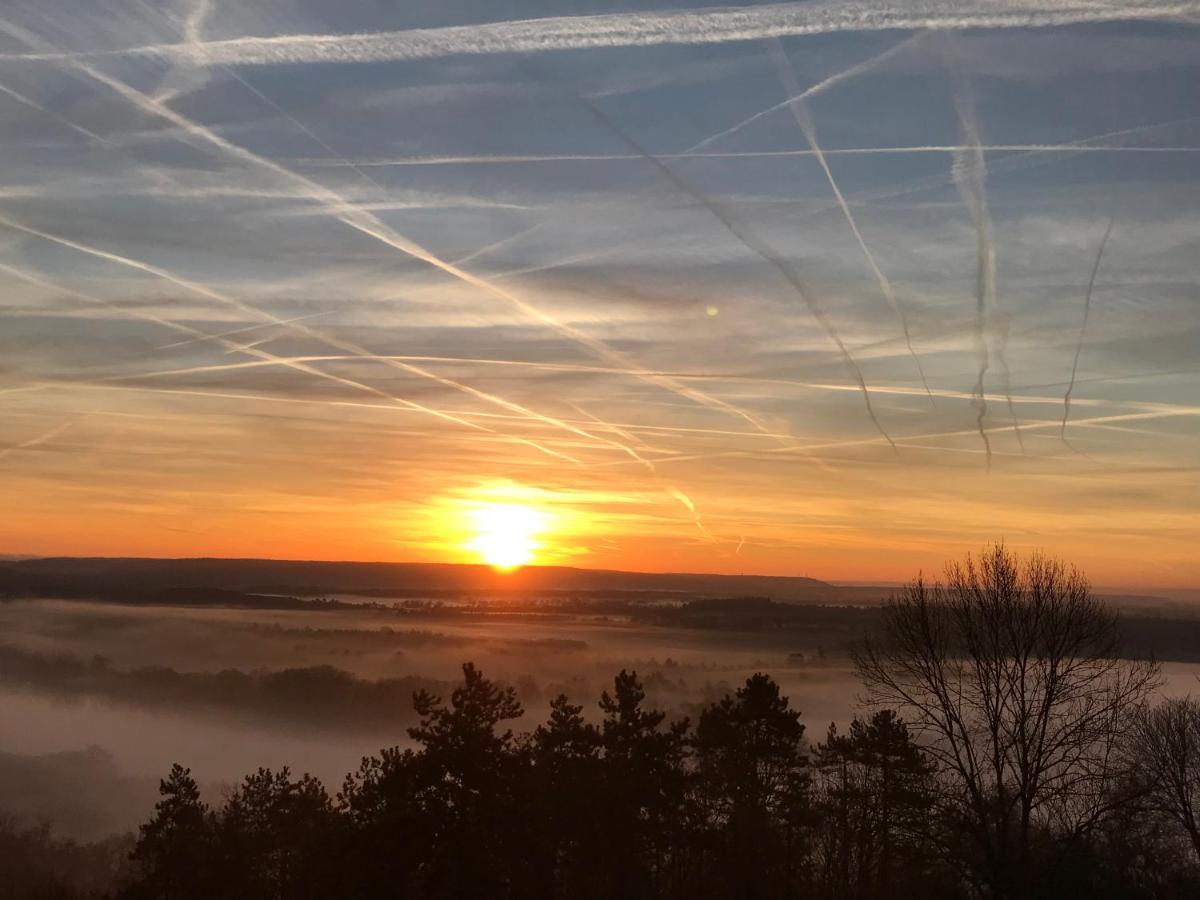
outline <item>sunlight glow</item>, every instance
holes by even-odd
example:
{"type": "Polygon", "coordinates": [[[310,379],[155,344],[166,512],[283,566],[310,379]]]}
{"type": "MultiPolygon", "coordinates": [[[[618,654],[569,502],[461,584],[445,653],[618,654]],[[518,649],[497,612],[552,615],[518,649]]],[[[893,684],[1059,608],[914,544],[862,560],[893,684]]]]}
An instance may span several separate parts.
{"type": "Polygon", "coordinates": [[[480,505],[469,511],[475,536],[466,545],[484,562],[500,570],[511,570],[530,563],[540,548],[538,536],[545,531],[552,517],[549,513],[531,507],[514,504],[489,503],[480,505]]]}

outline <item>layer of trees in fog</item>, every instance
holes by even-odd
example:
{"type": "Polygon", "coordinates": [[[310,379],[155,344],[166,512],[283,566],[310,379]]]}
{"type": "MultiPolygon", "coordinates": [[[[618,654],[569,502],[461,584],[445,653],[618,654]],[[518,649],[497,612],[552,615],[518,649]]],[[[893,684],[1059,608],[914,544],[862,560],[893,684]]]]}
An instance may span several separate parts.
{"type": "Polygon", "coordinates": [[[1040,556],[1021,561],[1000,547],[948,570],[943,584],[914,583],[886,606],[877,633],[857,650],[856,663],[869,705],[847,728],[813,736],[772,677],[758,673],[689,720],[653,708],[636,673],[622,670],[601,697],[597,722],[563,694],[553,701],[548,719],[531,731],[516,734],[509,725],[524,714],[517,693],[468,664],[448,697],[417,689],[409,745],[366,757],[337,790],[285,768],[252,772],[216,806],[207,804],[189,770],[177,764],[162,782],[156,810],[132,841],[79,845],[11,825],[0,828],[0,879],[30,896],[153,898],[478,897],[792,897],[865,898],[1194,897],[1200,887],[1200,706],[1187,698],[1155,702],[1158,665],[1121,655],[1118,617],[1091,595],[1078,572],[1040,556]]]}

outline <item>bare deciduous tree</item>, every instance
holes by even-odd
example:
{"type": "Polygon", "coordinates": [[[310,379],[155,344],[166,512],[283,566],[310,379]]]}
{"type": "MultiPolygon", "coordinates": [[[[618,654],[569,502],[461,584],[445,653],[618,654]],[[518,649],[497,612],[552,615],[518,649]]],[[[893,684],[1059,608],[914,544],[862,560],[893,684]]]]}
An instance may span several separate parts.
{"type": "Polygon", "coordinates": [[[1166,815],[1183,829],[1200,860],[1200,703],[1190,697],[1167,700],[1142,715],[1138,722],[1134,747],[1134,761],[1147,785],[1146,803],[1154,810],[1166,815]]]}
{"type": "Polygon", "coordinates": [[[1156,664],[1121,659],[1116,615],[1092,595],[1080,571],[1038,553],[1022,560],[999,544],[972,558],[946,566],[946,581],[929,585],[919,577],[888,604],[880,637],[867,641],[855,659],[870,702],[898,707],[939,767],[939,810],[948,826],[947,837],[969,861],[970,875],[992,897],[1028,897],[1038,870],[1052,869],[1055,852],[1089,830],[1112,804],[1128,767],[1128,756],[1120,751],[1159,675],[1156,664]]]}

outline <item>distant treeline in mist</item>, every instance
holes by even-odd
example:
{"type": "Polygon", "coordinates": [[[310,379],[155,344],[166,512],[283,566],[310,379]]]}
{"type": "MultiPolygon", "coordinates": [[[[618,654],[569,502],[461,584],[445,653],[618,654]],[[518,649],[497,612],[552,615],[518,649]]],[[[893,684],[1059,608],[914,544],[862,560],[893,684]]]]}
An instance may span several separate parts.
{"type": "Polygon", "coordinates": [[[0,682],[31,687],[48,692],[72,695],[91,695],[172,711],[199,707],[265,721],[313,728],[394,733],[414,719],[409,700],[415,690],[429,689],[442,692],[447,686],[443,682],[419,676],[375,679],[364,679],[328,665],[257,671],[180,672],[162,665],[123,670],[114,668],[105,658],[97,656],[87,661],[66,654],[45,655],[0,645],[0,682]]]}
{"type": "MultiPolygon", "coordinates": [[[[130,601],[151,600],[175,589],[255,595],[260,602],[270,595],[311,596],[342,593],[389,598],[455,596],[508,597],[532,594],[569,596],[575,594],[636,595],[651,598],[741,594],[756,594],[781,599],[828,600],[856,595],[859,589],[835,587],[807,577],[626,572],[539,565],[501,574],[489,566],[464,564],[318,562],[246,559],[203,559],[65,558],[10,560],[0,563],[0,597],[92,597],[130,601]]],[[[870,589],[867,594],[878,600],[878,590],[870,589]]]]}

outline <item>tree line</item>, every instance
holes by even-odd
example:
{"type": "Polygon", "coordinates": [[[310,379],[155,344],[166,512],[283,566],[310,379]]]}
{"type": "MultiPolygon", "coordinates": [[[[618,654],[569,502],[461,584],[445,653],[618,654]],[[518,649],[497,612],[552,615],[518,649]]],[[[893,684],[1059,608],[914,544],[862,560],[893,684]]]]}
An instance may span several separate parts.
{"type": "Polygon", "coordinates": [[[775,681],[760,672],[688,721],[649,707],[637,673],[620,671],[593,717],[561,694],[552,702],[548,719],[531,733],[515,734],[506,724],[524,713],[513,689],[493,682],[469,662],[449,698],[417,690],[411,748],[392,747],[364,760],[332,795],[318,780],[283,769],[252,773],[216,807],[207,805],[189,771],[177,764],[160,786],[161,800],[140,831],[115,896],[124,900],[215,898],[759,898],[814,897],[835,900],[901,898],[1179,898],[1200,896],[1200,704],[1188,699],[1154,702],[1161,677],[1156,663],[1123,656],[1116,615],[1093,596],[1078,570],[1037,554],[1023,560],[1000,545],[947,568],[943,581],[916,580],[886,605],[881,626],[856,652],[867,705],[843,732],[832,726],[815,741],[775,681]]]}

